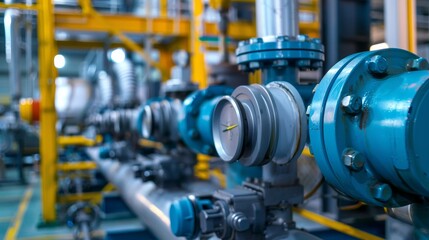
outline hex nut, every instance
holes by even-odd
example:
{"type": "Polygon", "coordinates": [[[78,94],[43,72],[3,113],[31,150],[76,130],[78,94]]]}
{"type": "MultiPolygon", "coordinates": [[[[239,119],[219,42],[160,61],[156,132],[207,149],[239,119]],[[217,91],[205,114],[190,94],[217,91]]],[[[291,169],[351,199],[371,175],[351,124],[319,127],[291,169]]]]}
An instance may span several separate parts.
{"type": "Polygon", "coordinates": [[[343,110],[344,111],[348,114],[355,115],[361,112],[362,108],[362,98],[358,96],[354,95],[346,95],[341,101],[341,106],[343,110]]]}
{"type": "Polygon", "coordinates": [[[413,71],[427,69],[429,68],[429,64],[427,60],[425,58],[419,57],[420,58],[410,60],[407,64],[407,69],[411,71],[413,71]]]}
{"type": "Polygon", "coordinates": [[[249,68],[253,69],[260,68],[260,63],[258,62],[250,62],[249,64],[249,68]]]}
{"type": "Polygon", "coordinates": [[[388,64],[387,60],[383,57],[379,55],[375,55],[366,62],[367,68],[370,73],[376,75],[381,75],[386,73],[388,68],[388,64]]]}
{"type": "Polygon", "coordinates": [[[383,183],[379,183],[375,185],[374,185],[372,190],[373,192],[373,197],[377,200],[382,202],[386,202],[390,199],[391,199],[393,193],[391,187],[387,184],[383,183]]]}
{"type": "Polygon", "coordinates": [[[342,158],[344,165],[347,167],[351,170],[356,171],[360,171],[364,166],[366,161],[366,157],[361,153],[353,149],[346,149],[343,153],[342,158]]]}
{"type": "Polygon", "coordinates": [[[263,43],[263,39],[261,38],[251,38],[249,41],[250,44],[261,43],[263,43]]]}

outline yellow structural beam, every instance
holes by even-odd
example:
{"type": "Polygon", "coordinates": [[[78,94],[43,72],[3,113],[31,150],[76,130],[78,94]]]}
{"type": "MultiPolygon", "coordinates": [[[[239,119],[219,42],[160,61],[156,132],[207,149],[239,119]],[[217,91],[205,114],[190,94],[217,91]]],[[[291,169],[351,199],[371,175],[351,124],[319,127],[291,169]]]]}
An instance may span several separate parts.
{"type": "Polygon", "coordinates": [[[88,138],[84,136],[79,135],[77,136],[59,136],[58,139],[58,144],[61,146],[94,146],[102,142],[102,137],[101,135],[97,135],[95,138],[95,139],[88,138]]]}
{"type": "MultiPolygon", "coordinates": [[[[112,25],[112,22],[108,22],[106,17],[98,12],[93,8],[90,0],[79,0],[79,4],[80,4],[82,8],[83,16],[88,19],[94,20],[97,25],[105,28],[108,33],[114,35],[130,49],[140,55],[142,58],[148,65],[153,66],[156,64],[152,60],[139,44],[135,43],[134,41],[124,34],[123,29],[124,25],[118,28],[112,25]]],[[[87,26],[88,22],[84,25],[87,26]]],[[[97,30],[92,30],[95,31],[97,30]]]]}
{"type": "Polygon", "coordinates": [[[163,36],[181,36],[186,37],[189,32],[189,22],[184,19],[163,18],[159,17],[150,19],[151,18],[144,18],[137,16],[118,14],[113,15],[103,14],[102,16],[104,23],[99,21],[94,17],[90,15],[85,15],[78,12],[55,12],[55,23],[57,29],[78,31],[103,32],[109,32],[113,29],[126,33],[139,34],[151,34],[163,36]]]}
{"type": "Polygon", "coordinates": [[[73,171],[88,170],[92,170],[97,168],[97,166],[95,162],[91,161],[84,161],[80,162],[69,162],[61,163],[57,164],[57,167],[58,171],[64,171],[62,172],[69,171],[73,171]]]}
{"type": "MultiPolygon", "coordinates": [[[[191,28],[191,20],[183,18],[183,19],[163,17],[146,18],[142,17],[123,14],[117,14],[113,15],[105,14],[100,14],[103,19],[103,22],[98,21],[95,17],[77,12],[55,12],[55,24],[57,29],[72,31],[103,32],[110,32],[113,30],[121,31],[122,33],[137,34],[144,34],[160,36],[177,37],[186,37],[190,36],[191,28]]],[[[256,30],[254,24],[250,22],[231,22],[228,29],[229,37],[239,40],[247,39],[256,36],[256,30]]],[[[200,22],[200,29],[201,35],[217,36],[219,33],[217,27],[217,23],[203,23],[200,15],[199,20],[195,19],[200,22]]]]}
{"type": "MultiPolygon", "coordinates": [[[[202,89],[207,87],[207,75],[204,54],[202,49],[202,45],[199,37],[203,35],[202,28],[203,30],[203,19],[202,17],[204,10],[204,6],[202,1],[192,1],[193,11],[190,11],[193,13],[192,20],[192,27],[190,37],[191,35],[191,56],[192,54],[191,63],[191,80],[194,82],[199,84],[199,88],[202,89]]],[[[217,29],[216,25],[212,26],[217,29]]],[[[205,29],[207,32],[207,28],[204,28],[205,29]]]]}
{"type": "Polygon", "coordinates": [[[58,202],[61,204],[67,204],[76,202],[81,201],[88,201],[94,203],[100,203],[102,199],[102,193],[100,192],[87,192],[89,193],[74,194],[70,194],[62,195],[58,197],[58,202]]]}
{"type": "Polygon", "coordinates": [[[11,4],[0,3],[0,8],[6,9],[7,8],[17,9],[22,10],[26,10],[37,11],[37,5],[29,5],[17,3],[11,4]]]}
{"type": "Polygon", "coordinates": [[[320,224],[329,228],[345,234],[359,239],[372,240],[382,240],[384,239],[377,236],[363,231],[343,223],[334,220],[321,215],[302,208],[294,208],[293,211],[298,214],[305,218],[320,224]]]}
{"type": "Polygon", "coordinates": [[[39,77],[40,99],[41,110],[40,117],[40,144],[41,166],[41,189],[42,211],[42,217],[45,222],[51,222],[56,220],[56,203],[57,185],[56,176],[57,148],[56,125],[57,117],[55,107],[55,81],[57,74],[54,64],[54,57],[56,53],[56,49],[54,33],[54,8],[51,0],[41,0],[37,2],[38,10],[38,31],[39,77]]]}
{"type": "MultiPolygon", "coordinates": [[[[103,39],[99,41],[88,41],[84,40],[80,41],[70,40],[56,40],[58,48],[77,49],[84,49],[101,48],[105,48],[106,46],[104,39],[103,39]]],[[[108,47],[113,48],[126,48],[126,46],[122,43],[113,43],[108,47]]]]}
{"type": "MultiPolygon", "coordinates": [[[[163,17],[167,17],[168,11],[168,1],[166,0],[159,0],[160,10],[160,16],[163,17]]],[[[148,0],[147,3],[149,2],[148,0]]]]}

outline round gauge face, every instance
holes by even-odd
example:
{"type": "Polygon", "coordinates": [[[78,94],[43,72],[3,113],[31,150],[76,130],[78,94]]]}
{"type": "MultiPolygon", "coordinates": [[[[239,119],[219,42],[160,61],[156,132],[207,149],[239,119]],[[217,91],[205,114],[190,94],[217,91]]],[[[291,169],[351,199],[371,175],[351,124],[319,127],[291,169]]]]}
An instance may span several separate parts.
{"type": "Polygon", "coordinates": [[[221,98],[215,108],[213,118],[213,127],[212,125],[214,141],[216,149],[220,157],[225,161],[233,161],[238,160],[242,151],[244,138],[244,128],[243,113],[241,110],[240,103],[236,100],[230,96],[226,96],[221,98]]]}
{"type": "Polygon", "coordinates": [[[151,109],[149,105],[148,105],[144,107],[144,109],[142,123],[142,135],[144,138],[148,138],[152,135],[153,121],[152,117],[153,118],[151,109]]]}

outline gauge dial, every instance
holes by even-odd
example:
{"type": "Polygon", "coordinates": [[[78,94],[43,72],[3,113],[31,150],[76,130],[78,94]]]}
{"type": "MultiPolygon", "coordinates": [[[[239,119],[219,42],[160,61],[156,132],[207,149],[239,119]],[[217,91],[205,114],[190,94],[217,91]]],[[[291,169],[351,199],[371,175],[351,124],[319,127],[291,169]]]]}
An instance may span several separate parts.
{"type": "Polygon", "coordinates": [[[213,126],[212,126],[214,141],[216,149],[220,157],[225,161],[233,161],[238,160],[241,154],[243,146],[244,136],[244,126],[243,113],[240,106],[239,102],[233,98],[229,96],[225,96],[220,99],[215,108],[213,118],[213,126]]]}

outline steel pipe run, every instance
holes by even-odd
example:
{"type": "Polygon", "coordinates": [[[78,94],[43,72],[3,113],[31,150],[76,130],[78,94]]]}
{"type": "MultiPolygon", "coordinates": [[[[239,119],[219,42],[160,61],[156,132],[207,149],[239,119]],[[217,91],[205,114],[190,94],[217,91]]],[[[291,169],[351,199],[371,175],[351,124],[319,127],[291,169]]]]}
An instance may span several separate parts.
{"type": "Polygon", "coordinates": [[[426,204],[416,203],[397,208],[388,208],[387,211],[388,215],[394,218],[412,225],[416,228],[415,229],[420,231],[423,233],[428,234],[429,230],[429,206],[426,204]]]}
{"type": "Polygon", "coordinates": [[[256,0],[257,33],[258,37],[275,36],[288,36],[293,37],[299,35],[299,30],[298,26],[299,18],[298,4],[297,0],[256,0]]]}
{"type": "Polygon", "coordinates": [[[21,58],[20,47],[21,41],[20,32],[20,28],[23,21],[23,17],[20,11],[15,9],[7,9],[4,16],[5,38],[5,42],[6,60],[9,66],[9,78],[10,90],[12,94],[13,101],[17,101],[21,95],[21,90],[20,63],[21,58]]]}
{"type": "Polygon", "coordinates": [[[143,224],[159,239],[180,239],[171,232],[169,214],[171,204],[178,199],[190,195],[209,194],[214,192],[218,187],[208,182],[192,182],[181,188],[168,189],[168,190],[157,187],[153,182],[142,182],[140,178],[135,178],[131,164],[126,164],[110,160],[100,160],[98,157],[98,149],[93,149],[88,152],[96,162],[102,172],[109,182],[116,186],[121,196],[130,209],[134,212],[143,224]]]}

